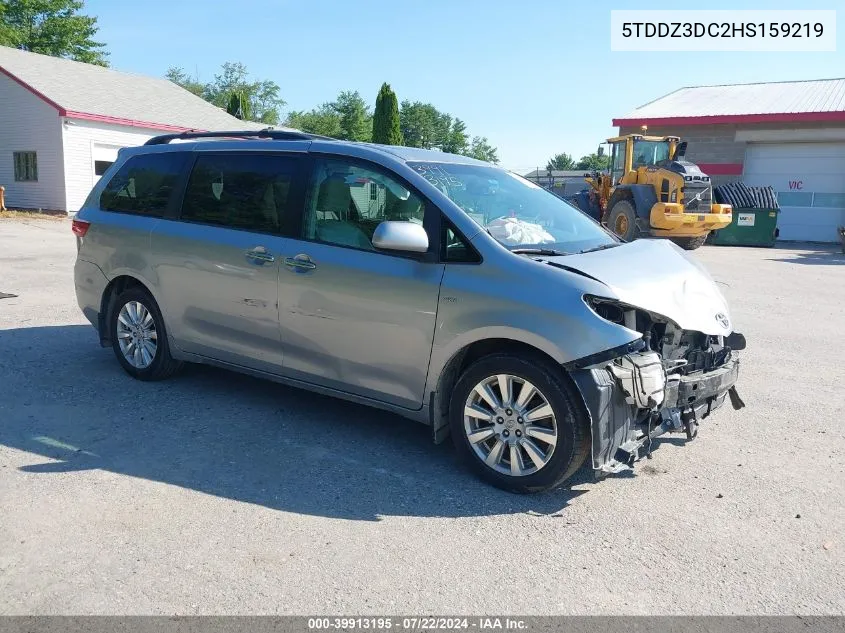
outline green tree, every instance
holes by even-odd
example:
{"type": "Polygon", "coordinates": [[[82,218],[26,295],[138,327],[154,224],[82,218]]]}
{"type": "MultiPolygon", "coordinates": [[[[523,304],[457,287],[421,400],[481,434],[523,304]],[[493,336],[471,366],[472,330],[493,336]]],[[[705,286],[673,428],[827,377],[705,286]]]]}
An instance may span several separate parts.
{"type": "Polygon", "coordinates": [[[498,163],[499,161],[496,148],[490,145],[486,137],[475,136],[472,140],[469,149],[466,153],[467,156],[492,163],[498,163]]]}
{"type": "Polygon", "coordinates": [[[254,115],[252,120],[272,125],[278,125],[281,119],[281,108],[287,103],[280,97],[280,87],[274,81],[264,80],[253,84],[254,89],[249,98],[250,107],[254,115]]]}
{"type": "MultiPolygon", "coordinates": [[[[487,138],[477,137],[471,142],[465,122],[439,110],[430,103],[405,101],[401,103],[400,122],[405,146],[442,150],[446,152],[465,155],[477,154],[487,156],[484,160],[489,160],[491,155],[484,146],[487,138]]],[[[487,145],[495,157],[495,149],[487,145]]]]}
{"type": "Polygon", "coordinates": [[[442,146],[447,131],[444,127],[443,115],[431,104],[420,102],[412,102],[405,100],[401,103],[400,114],[400,122],[401,132],[406,146],[428,149],[437,148],[442,146]]]}
{"type": "Polygon", "coordinates": [[[373,125],[373,118],[368,105],[357,91],[344,91],[339,94],[337,99],[332,105],[340,118],[341,140],[362,141],[368,142],[372,139],[373,125]]]}
{"type": "Polygon", "coordinates": [[[6,11],[5,2],[0,2],[0,46],[4,46],[15,47],[17,44],[17,37],[16,32],[13,27],[8,24],[6,20],[5,13],[6,11]]]}
{"type": "Polygon", "coordinates": [[[192,78],[180,67],[170,67],[166,74],[166,78],[219,107],[227,110],[233,94],[242,94],[247,103],[245,119],[277,126],[280,120],[280,111],[285,102],[280,95],[280,88],[276,83],[269,80],[251,81],[247,69],[244,64],[237,62],[226,62],[212,82],[202,83],[196,78],[192,78]]]}
{"type": "Polygon", "coordinates": [[[300,111],[294,111],[290,112],[285,123],[286,126],[307,132],[335,138],[340,138],[342,133],[341,130],[340,117],[331,103],[327,103],[308,112],[300,111]]]}
{"type": "Polygon", "coordinates": [[[403,145],[403,139],[400,124],[398,101],[395,93],[387,83],[383,83],[376,100],[375,110],[372,127],[372,142],[390,145],[403,145]]]}
{"type": "Polygon", "coordinates": [[[0,0],[0,43],[33,52],[104,66],[108,65],[107,59],[108,53],[103,50],[105,45],[94,40],[98,31],[97,18],[77,13],[83,8],[82,0],[0,0]]]}
{"type": "Polygon", "coordinates": [[[456,154],[466,154],[468,150],[469,139],[466,133],[466,124],[461,120],[456,118],[452,121],[444,143],[441,149],[445,152],[456,154]]]}
{"type": "Polygon", "coordinates": [[[608,169],[610,161],[609,156],[597,153],[593,153],[582,157],[575,166],[575,169],[590,171],[604,171],[608,169]]]}
{"type": "Polygon", "coordinates": [[[576,168],[576,163],[570,154],[566,153],[559,153],[549,160],[546,167],[547,170],[572,170],[576,168]]]}
{"type": "Polygon", "coordinates": [[[396,98],[388,84],[383,84],[376,102],[376,113],[374,118],[358,92],[346,91],[340,93],[335,101],[325,103],[310,111],[294,111],[289,114],[286,123],[290,127],[309,132],[346,140],[366,141],[372,138],[377,142],[387,139],[391,145],[398,141],[406,146],[438,150],[475,157],[490,162],[498,162],[497,149],[491,145],[486,137],[475,136],[470,140],[465,122],[439,110],[430,103],[403,101],[398,109],[398,130],[396,130],[396,98]],[[386,110],[392,110],[391,136],[385,135],[381,115],[386,110]]]}
{"type": "Polygon", "coordinates": [[[225,62],[221,69],[221,73],[215,75],[214,81],[206,85],[203,97],[221,108],[226,108],[232,93],[238,92],[243,93],[248,102],[251,115],[250,120],[274,125],[278,124],[280,117],[280,108],[286,104],[280,96],[280,88],[276,83],[268,80],[256,81],[250,81],[249,74],[245,65],[239,62],[225,62]]]}
{"type": "Polygon", "coordinates": [[[227,106],[227,112],[231,115],[242,120],[251,120],[250,102],[242,91],[231,92],[229,103],[227,106]]]}
{"type": "Polygon", "coordinates": [[[203,97],[205,92],[206,86],[197,79],[190,77],[183,69],[176,67],[170,67],[165,75],[167,79],[191,92],[197,96],[203,97]]]}
{"type": "Polygon", "coordinates": [[[372,137],[373,118],[366,103],[357,91],[345,91],[340,93],[335,101],[325,103],[309,112],[297,111],[290,112],[286,121],[286,125],[301,130],[344,140],[359,141],[370,141],[372,137]]]}

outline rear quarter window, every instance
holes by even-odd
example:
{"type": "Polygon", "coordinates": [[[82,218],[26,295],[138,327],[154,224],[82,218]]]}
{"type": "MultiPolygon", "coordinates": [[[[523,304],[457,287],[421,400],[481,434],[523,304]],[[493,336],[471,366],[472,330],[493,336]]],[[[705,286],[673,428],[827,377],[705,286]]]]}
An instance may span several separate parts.
{"type": "Polygon", "coordinates": [[[100,196],[100,208],[104,210],[160,217],[168,210],[174,191],[186,159],[185,152],[166,152],[133,156],[124,163],[107,184],[100,196]]]}

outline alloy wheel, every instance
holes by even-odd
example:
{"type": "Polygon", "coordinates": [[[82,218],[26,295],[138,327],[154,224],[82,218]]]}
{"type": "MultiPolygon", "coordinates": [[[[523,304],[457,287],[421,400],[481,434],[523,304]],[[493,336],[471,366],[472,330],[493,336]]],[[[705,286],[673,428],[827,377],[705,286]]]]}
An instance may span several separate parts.
{"type": "Polygon", "coordinates": [[[140,302],[133,300],[123,305],[118,314],[117,321],[116,334],[121,352],[128,363],[136,369],[145,369],[150,366],[155,358],[158,347],[158,335],[155,320],[149,309],[140,302]]]}
{"type": "Polygon", "coordinates": [[[545,395],[536,387],[525,379],[509,374],[497,374],[484,379],[471,390],[465,404],[464,415],[464,427],[467,439],[476,455],[490,468],[500,473],[512,476],[526,476],[537,472],[548,463],[555,449],[558,439],[557,421],[553,409],[545,395]]]}

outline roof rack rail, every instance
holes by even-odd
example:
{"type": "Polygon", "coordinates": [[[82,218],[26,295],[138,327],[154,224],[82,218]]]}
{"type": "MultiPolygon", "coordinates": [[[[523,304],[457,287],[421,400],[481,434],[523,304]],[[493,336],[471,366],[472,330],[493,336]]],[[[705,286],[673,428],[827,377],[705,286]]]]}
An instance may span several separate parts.
{"type": "Polygon", "coordinates": [[[146,141],[145,145],[154,145],[167,144],[174,140],[198,139],[205,138],[254,138],[278,140],[297,140],[330,139],[326,137],[294,130],[278,130],[267,128],[260,130],[199,132],[191,131],[155,136],[146,141]]]}

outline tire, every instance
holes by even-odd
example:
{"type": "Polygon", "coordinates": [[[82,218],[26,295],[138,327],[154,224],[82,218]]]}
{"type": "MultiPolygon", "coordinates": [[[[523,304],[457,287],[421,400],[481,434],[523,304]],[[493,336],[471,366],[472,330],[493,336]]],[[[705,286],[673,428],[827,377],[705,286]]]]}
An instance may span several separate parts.
{"type": "Polygon", "coordinates": [[[182,363],[171,357],[164,321],[159,308],[150,294],[144,289],[136,286],[123,291],[113,302],[113,307],[109,317],[112,347],[118,361],[127,373],[138,380],[155,381],[168,378],[181,368],[182,363]],[[127,358],[120,341],[127,345],[133,341],[133,335],[135,340],[142,343],[126,348],[127,353],[134,358],[132,362],[127,358]],[[154,343],[154,351],[150,352],[150,342],[154,343]],[[138,326],[141,321],[145,326],[138,326]],[[139,318],[134,320],[133,314],[139,318]],[[134,350],[140,351],[135,355],[134,350]],[[139,304],[143,311],[138,308],[139,304]]]}
{"type": "Polygon", "coordinates": [[[710,232],[709,232],[701,236],[695,237],[687,237],[671,238],[676,244],[685,250],[694,250],[704,245],[710,232]]]}
{"type": "Polygon", "coordinates": [[[627,200],[622,199],[616,202],[611,209],[608,218],[607,225],[610,230],[621,238],[627,241],[632,241],[640,237],[640,232],[637,222],[637,218],[635,210],[632,204],[627,200]]]}
{"type": "Polygon", "coordinates": [[[462,373],[451,395],[449,414],[451,435],[460,459],[488,483],[511,492],[528,493],[552,489],[560,485],[575,473],[587,458],[590,448],[590,436],[588,419],[580,404],[578,394],[559,368],[541,358],[523,357],[503,353],[486,356],[476,361],[462,373]],[[489,389],[501,406],[498,414],[482,397],[477,385],[491,381],[489,389]],[[509,376],[511,398],[503,398],[498,376],[509,376]],[[465,415],[468,403],[488,414],[488,418],[465,415]],[[530,383],[538,393],[520,403],[526,383],[530,383]],[[542,415],[547,404],[553,416],[542,415]],[[490,467],[485,463],[484,455],[496,464],[490,467]],[[517,463],[517,471],[522,470],[521,474],[514,474],[512,463],[517,463]],[[482,440],[470,441],[470,432],[477,438],[486,437],[482,440]],[[539,414],[532,422],[526,414],[539,414]],[[516,459],[511,446],[515,445],[516,459]]]}

